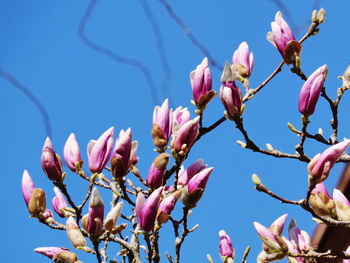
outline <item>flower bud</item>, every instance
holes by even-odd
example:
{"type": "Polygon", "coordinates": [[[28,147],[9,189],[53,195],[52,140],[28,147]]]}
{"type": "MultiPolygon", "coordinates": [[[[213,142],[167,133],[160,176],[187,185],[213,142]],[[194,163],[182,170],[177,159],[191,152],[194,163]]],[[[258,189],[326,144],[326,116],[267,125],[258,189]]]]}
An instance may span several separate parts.
{"type": "Polygon", "coordinates": [[[121,130],[119,136],[116,141],[112,156],[111,163],[111,171],[114,178],[120,178],[124,176],[128,173],[133,162],[132,158],[134,158],[136,154],[136,150],[132,148],[137,148],[137,141],[132,142],[131,130],[129,127],[126,131],[121,130]],[[133,151],[133,155],[131,155],[132,151],[133,151]]]}
{"type": "Polygon", "coordinates": [[[27,170],[24,170],[22,178],[22,191],[23,197],[25,201],[27,206],[29,206],[28,205],[32,192],[35,188],[34,184],[27,170]]]}
{"type": "Polygon", "coordinates": [[[207,167],[206,163],[204,166],[202,159],[199,159],[188,167],[186,170],[182,167],[181,168],[179,174],[178,181],[178,185],[186,186],[190,179],[198,173],[205,169],[207,167]]]}
{"type": "Polygon", "coordinates": [[[231,261],[233,262],[235,256],[235,252],[232,246],[232,243],[230,238],[223,229],[220,231],[219,232],[220,241],[219,246],[219,252],[223,262],[229,262],[227,261],[229,258],[233,260],[231,261]]]}
{"type": "Polygon", "coordinates": [[[253,222],[254,226],[260,238],[263,242],[269,249],[274,250],[281,251],[281,248],[277,241],[275,237],[275,234],[268,229],[264,226],[258,223],[259,222],[253,222]]]}
{"type": "Polygon", "coordinates": [[[173,120],[172,133],[175,134],[176,134],[179,128],[185,123],[190,120],[190,113],[187,108],[182,108],[180,105],[173,113],[173,120]]]}
{"type": "Polygon", "coordinates": [[[274,221],[269,228],[274,234],[280,236],[283,230],[286,220],[288,216],[288,214],[285,214],[281,216],[274,221]]]}
{"type": "Polygon", "coordinates": [[[59,189],[60,188],[54,187],[54,191],[56,195],[55,196],[52,201],[52,205],[55,212],[61,217],[65,217],[64,209],[68,207],[68,205],[63,195],[59,189]]]}
{"type": "Polygon", "coordinates": [[[227,81],[223,83],[222,84],[220,88],[220,98],[228,114],[232,116],[236,115],[240,115],[242,103],[243,103],[242,95],[241,91],[236,85],[234,81],[230,82],[227,81]]]}
{"type": "Polygon", "coordinates": [[[312,191],[310,197],[310,203],[311,207],[316,214],[320,216],[332,216],[335,208],[335,204],[333,200],[331,199],[327,190],[323,182],[321,183],[316,185],[314,189],[312,191]]]}
{"type": "Polygon", "coordinates": [[[252,51],[250,54],[249,52],[249,48],[247,43],[246,42],[242,42],[239,46],[237,50],[236,49],[233,55],[232,62],[232,63],[234,67],[238,64],[244,67],[246,71],[244,74],[239,74],[244,78],[249,78],[253,69],[254,63],[254,57],[252,51]]]}
{"type": "Polygon", "coordinates": [[[40,188],[36,188],[32,191],[28,205],[28,209],[30,214],[34,216],[38,216],[40,213],[44,213],[46,209],[46,199],[44,190],[43,190],[40,188]]]}
{"type": "Polygon", "coordinates": [[[193,94],[193,99],[199,109],[204,110],[207,104],[216,96],[216,92],[212,90],[212,77],[208,62],[208,59],[205,57],[201,63],[197,66],[195,70],[190,73],[190,77],[193,94]]]}
{"type": "Polygon", "coordinates": [[[42,215],[45,220],[49,220],[47,219],[53,218],[53,215],[51,210],[47,209],[42,213],[42,215]]]}
{"type": "Polygon", "coordinates": [[[153,113],[153,117],[152,136],[154,145],[159,148],[164,148],[168,143],[172,130],[173,121],[172,120],[172,113],[171,109],[169,112],[169,106],[168,99],[166,99],[163,103],[161,107],[157,106],[155,108],[153,113]]]}
{"type": "Polygon", "coordinates": [[[339,219],[343,220],[344,221],[350,221],[350,204],[348,200],[341,191],[337,190],[339,189],[334,189],[333,194],[333,199],[335,203],[336,207],[336,213],[339,219]]]}
{"type": "Polygon", "coordinates": [[[279,51],[283,58],[286,64],[292,64],[296,66],[297,57],[300,58],[301,44],[295,40],[294,34],[288,25],[282,17],[281,11],[278,11],[275,16],[275,21],[271,23],[272,32],[268,32],[267,36],[267,40],[279,51]]]}
{"type": "Polygon", "coordinates": [[[68,138],[65,144],[64,149],[64,159],[67,165],[71,170],[71,171],[76,172],[76,164],[78,163],[82,163],[81,158],[79,146],[78,144],[74,133],[71,133],[68,138]]]}
{"type": "Polygon", "coordinates": [[[104,215],[104,205],[102,199],[99,194],[97,188],[94,188],[91,195],[89,203],[89,207],[87,227],[88,232],[93,236],[97,237],[101,234],[102,230],[104,215]]]}
{"type": "Polygon", "coordinates": [[[319,24],[322,24],[325,20],[326,13],[324,9],[322,8],[318,11],[317,15],[317,19],[319,24]]]}
{"type": "Polygon", "coordinates": [[[57,254],[61,252],[69,251],[69,250],[65,248],[55,247],[40,247],[33,250],[38,253],[48,257],[48,258],[53,259],[53,257],[57,254]]]}
{"type": "MultiPolygon", "coordinates": [[[[295,243],[290,242],[288,239],[283,236],[282,238],[287,245],[288,246],[288,250],[293,253],[297,254],[301,253],[300,252],[297,247],[295,243]]],[[[303,259],[300,257],[288,257],[288,262],[291,263],[304,263],[303,259]]]]}
{"type": "Polygon", "coordinates": [[[297,247],[299,251],[303,252],[307,252],[310,248],[310,239],[307,234],[307,233],[302,234],[300,230],[296,224],[296,220],[292,219],[289,225],[288,230],[289,234],[289,238],[292,244],[297,247]],[[306,240],[305,238],[306,236],[306,240]]]}
{"type": "Polygon", "coordinates": [[[151,166],[148,173],[147,180],[147,185],[153,189],[155,189],[161,186],[166,169],[170,158],[169,154],[165,153],[161,153],[156,157],[151,166]]]}
{"type": "Polygon", "coordinates": [[[171,213],[175,207],[176,203],[179,198],[181,194],[181,190],[179,190],[174,193],[169,195],[162,200],[159,206],[156,218],[159,225],[160,225],[167,222],[169,218],[171,213]]]}
{"type": "Polygon", "coordinates": [[[187,121],[186,123],[182,125],[178,131],[172,144],[172,148],[180,155],[185,155],[190,149],[194,141],[198,134],[199,130],[198,123],[199,125],[199,116],[195,118],[195,119],[187,121]]]}
{"type": "Polygon", "coordinates": [[[104,221],[104,226],[106,230],[112,230],[116,224],[118,220],[121,213],[121,210],[123,206],[123,202],[121,201],[110,210],[106,217],[104,221]]]}
{"type": "Polygon", "coordinates": [[[314,157],[310,162],[308,166],[308,171],[309,173],[315,181],[315,183],[319,183],[322,182],[327,179],[328,176],[331,169],[344,152],[350,143],[350,140],[346,140],[344,141],[336,144],[328,148],[320,155],[319,154],[314,157]]]}
{"type": "Polygon", "coordinates": [[[64,251],[59,253],[58,253],[53,256],[53,261],[56,263],[80,263],[82,262],[78,261],[78,258],[76,254],[70,251],[64,251]]]}
{"type": "Polygon", "coordinates": [[[100,173],[102,172],[110,157],[113,146],[113,137],[114,129],[115,128],[111,127],[101,135],[97,141],[93,140],[92,140],[88,143],[87,150],[88,157],[89,163],[89,168],[91,172],[96,173],[100,173]]]}
{"type": "Polygon", "coordinates": [[[72,244],[75,248],[82,247],[86,246],[86,241],[80,230],[80,229],[75,220],[71,216],[67,219],[66,224],[66,232],[68,237],[72,244]]]}
{"type": "Polygon", "coordinates": [[[45,141],[45,143],[42,150],[41,161],[42,168],[43,170],[50,180],[54,181],[58,181],[61,177],[63,172],[62,171],[62,163],[60,158],[58,154],[55,153],[52,143],[49,137],[47,137],[45,141]]]}
{"type": "Polygon", "coordinates": [[[350,88],[350,64],[345,71],[343,75],[344,76],[340,76],[337,78],[339,78],[343,81],[343,85],[341,85],[345,88],[350,88]]]}
{"type": "Polygon", "coordinates": [[[181,200],[184,205],[190,207],[194,207],[201,198],[203,194],[210,175],[214,168],[210,167],[203,170],[198,173],[193,177],[190,180],[186,186],[182,189],[181,200]]]}
{"type": "Polygon", "coordinates": [[[306,116],[309,116],[313,114],[320,94],[324,83],[324,81],[327,75],[327,67],[328,66],[324,65],[311,74],[310,76],[305,82],[301,89],[299,96],[299,105],[298,105],[300,113],[306,116]]]}
{"type": "Polygon", "coordinates": [[[155,220],[157,213],[163,189],[163,187],[161,187],[156,190],[152,192],[152,194],[148,197],[146,201],[144,196],[142,192],[139,192],[137,198],[136,203],[135,210],[139,225],[144,231],[148,232],[152,230],[154,226],[155,220]]]}

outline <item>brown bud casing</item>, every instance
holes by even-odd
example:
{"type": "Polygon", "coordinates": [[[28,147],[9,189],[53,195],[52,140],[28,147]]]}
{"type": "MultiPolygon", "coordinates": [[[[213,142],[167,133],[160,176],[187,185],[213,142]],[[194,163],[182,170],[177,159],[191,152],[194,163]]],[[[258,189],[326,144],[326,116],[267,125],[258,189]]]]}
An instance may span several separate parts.
{"type": "Polygon", "coordinates": [[[154,166],[160,170],[165,170],[167,167],[170,157],[171,156],[167,153],[162,153],[158,155],[154,160],[154,166]]]}
{"type": "Polygon", "coordinates": [[[188,188],[187,185],[182,189],[181,196],[181,200],[184,205],[191,208],[196,206],[196,205],[201,198],[204,192],[204,189],[200,188],[198,188],[192,191],[191,194],[188,192],[188,188]]]}
{"type": "Polygon", "coordinates": [[[68,223],[66,226],[66,229],[67,235],[69,239],[75,248],[79,247],[83,247],[86,246],[86,241],[81,232],[77,224],[72,223],[68,223]]]}
{"type": "Polygon", "coordinates": [[[318,192],[317,194],[312,193],[310,197],[310,203],[311,207],[316,214],[320,216],[332,216],[334,212],[333,212],[335,208],[335,204],[333,200],[329,198],[326,194],[322,192],[318,192]]]}
{"type": "Polygon", "coordinates": [[[30,214],[34,216],[36,216],[40,214],[38,213],[43,213],[46,209],[46,198],[44,190],[40,188],[36,188],[32,191],[28,205],[28,209],[30,214]]]}
{"type": "Polygon", "coordinates": [[[204,111],[207,105],[217,94],[217,92],[212,90],[210,90],[199,98],[198,102],[196,103],[198,108],[199,109],[203,111],[204,111]]]}
{"type": "Polygon", "coordinates": [[[88,233],[88,216],[89,218],[88,214],[85,214],[82,218],[82,225],[85,231],[86,230],[88,233]]]}
{"type": "Polygon", "coordinates": [[[152,128],[152,136],[154,145],[159,148],[164,148],[168,143],[168,142],[165,137],[162,130],[157,123],[155,123],[152,128]]]}
{"type": "Polygon", "coordinates": [[[300,53],[302,48],[301,44],[295,40],[292,40],[288,42],[284,51],[283,52],[283,56],[284,60],[287,65],[292,64],[295,66],[296,61],[296,57],[300,57],[300,53]]]}
{"type": "Polygon", "coordinates": [[[76,254],[72,252],[68,251],[64,251],[59,253],[58,253],[53,256],[52,260],[56,263],[74,263],[78,261],[78,258],[76,254]]]}
{"type": "Polygon", "coordinates": [[[125,167],[123,161],[117,157],[113,157],[110,162],[111,168],[111,172],[114,178],[121,178],[125,176],[127,172],[125,167]]]}

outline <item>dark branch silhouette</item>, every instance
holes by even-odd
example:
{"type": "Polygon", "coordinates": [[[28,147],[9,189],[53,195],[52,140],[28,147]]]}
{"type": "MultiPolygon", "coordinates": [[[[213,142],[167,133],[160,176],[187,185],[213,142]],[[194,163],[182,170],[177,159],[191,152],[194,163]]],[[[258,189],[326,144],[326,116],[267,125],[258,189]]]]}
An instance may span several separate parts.
{"type": "Polygon", "coordinates": [[[114,61],[118,63],[129,65],[133,66],[143,73],[147,81],[152,100],[154,104],[159,104],[160,100],[159,100],[157,92],[154,81],[150,72],[146,66],[139,61],[135,59],[129,58],[122,56],[111,50],[97,44],[91,40],[85,35],[85,31],[86,25],[90,17],[95,6],[96,6],[97,0],[91,0],[80,22],[78,33],[79,38],[90,48],[95,51],[108,57],[114,61]]]}
{"type": "Polygon", "coordinates": [[[171,68],[170,68],[165,49],[162,35],[161,31],[154,16],[148,3],[148,0],[140,0],[142,6],[144,10],[145,14],[147,18],[150,22],[155,38],[159,55],[163,69],[164,73],[163,81],[162,82],[162,86],[164,90],[165,96],[169,98],[172,103],[174,103],[175,102],[171,99],[169,87],[169,83],[171,76],[171,68]]]}
{"type": "Polygon", "coordinates": [[[21,83],[13,76],[6,72],[1,68],[0,69],[0,76],[10,82],[14,87],[18,89],[36,106],[40,112],[42,116],[47,136],[52,137],[52,129],[49,116],[45,107],[44,106],[34,94],[25,86],[21,83]]]}
{"type": "Polygon", "coordinates": [[[175,13],[171,6],[169,2],[165,0],[158,0],[166,9],[168,13],[182,29],[192,43],[194,45],[203,52],[208,59],[211,64],[217,69],[221,72],[222,70],[223,72],[223,67],[217,62],[206,47],[194,36],[189,27],[187,27],[183,20],[175,13]]]}

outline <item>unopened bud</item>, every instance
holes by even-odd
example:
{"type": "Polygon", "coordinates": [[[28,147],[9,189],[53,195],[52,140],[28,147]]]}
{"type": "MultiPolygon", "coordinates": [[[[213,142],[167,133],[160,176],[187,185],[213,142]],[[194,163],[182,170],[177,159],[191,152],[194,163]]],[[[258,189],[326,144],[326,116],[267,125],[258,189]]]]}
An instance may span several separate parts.
{"type": "Polygon", "coordinates": [[[326,12],[325,11],[322,7],[318,12],[317,15],[318,23],[321,24],[325,21],[326,12]]]}
{"type": "Polygon", "coordinates": [[[317,15],[317,10],[315,10],[317,9],[313,10],[312,15],[312,19],[311,19],[313,23],[317,23],[318,22],[317,15]]]}
{"type": "Polygon", "coordinates": [[[31,215],[36,216],[38,216],[40,212],[41,213],[44,213],[46,209],[46,199],[44,190],[40,188],[36,188],[32,191],[28,205],[28,209],[31,215]]]}
{"type": "Polygon", "coordinates": [[[58,253],[53,256],[52,260],[56,263],[76,263],[78,260],[78,258],[76,254],[70,251],[65,251],[58,253]]]}
{"type": "Polygon", "coordinates": [[[287,125],[290,130],[295,133],[299,135],[300,133],[292,124],[288,122],[287,125]]]}
{"type": "Polygon", "coordinates": [[[116,206],[115,205],[107,215],[104,221],[104,226],[106,230],[111,230],[116,224],[118,220],[121,213],[121,210],[123,206],[123,202],[119,202],[116,206]]]}
{"type": "Polygon", "coordinates": [[[244,141],[237,140],[237,142],[236,140],[237,144],[244,148],[246,148],[246,143],[242,142],[244,141]]]}
{"type": "Polygon", "coordinates": [[[252,181],[253,179],[254,184],[258,186],[259,185],[261,185],[261,181],[257,174],[253,174],[252,177],[252,181]]]}
{"type": "Polygon", "coordinates": [[[66,225],[66,232],[69,239],[75,248],[79,247],[83,247],[86,246],[86,241],[81,232],[79,227],[73,217],[69,217],[67,220],[66,225]]]}
{"type": "Polygon", "coordinates": [[[269,143],[266,144],[267,149],[271,152],[275,151],[274,150],[271,144],[269,143]]]}

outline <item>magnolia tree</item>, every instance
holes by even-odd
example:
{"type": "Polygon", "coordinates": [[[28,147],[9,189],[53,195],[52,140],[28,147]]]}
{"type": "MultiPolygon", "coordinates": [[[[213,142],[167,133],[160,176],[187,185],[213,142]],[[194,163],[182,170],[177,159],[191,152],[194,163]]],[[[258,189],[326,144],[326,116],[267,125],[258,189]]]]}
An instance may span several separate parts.
{"type": "MultiPolygon", "coordinates": [[[[282,157],[296,159],[304,163],[309,176],[309,184],[304,198],[296,201],[286,199],[270,191],[254,173],[252,178],[257,190],[263,192],[284,203],[296,205],[310,213],[317,223],[333,226],[350,226],[350,203],[339,190],[334,189],[332,199],[323,184],[336,162],[350,162],[350,156],[344,153],[349,144],[350,140],[339,141],[338,136],[338,122],[337,109],[344,92],[350,88],[350,66],[340,78],[343,82],[334,100],[327,95],[324,84],[327,74],[327,65],[315,65],[315,70],[308,78],[301,69],[301,56],[302,43],[310,37],[318,33],[320,24],[325,21],[325,10],[313,11],[310,28],[301,40],[297,41],[281,13],[277,12],[275,19],[271,24],[272,31],[267,34],[267,39],[279,51],[283,60],[273,73],[255,89],[249,87],[249,81],[254,65],[254,59],[246,42],[242,42],[233,54],[232,63],[226,62],[221,78],[220,98],[226,113],[210,126],[204,127],[202,122],[206,107],[217,94],[212,88],[212,77],[207,57],[190,74],[196,117],[191,118],[189,110],[180,106],[174,110],[170,109],[167,98],[161,106],[155,106],[151,132],[157,156],[148,170],[147,179],[141,175],[136,165],[143,160],[137,156],[138,141],[132,141],[131,128],[119,131],[119,136],[114,140],[115,129],[111,127],[96,140],[91,140],[87,146],[88,161],[82,160],[77,140],[73,132],[68,138],[63,150],[63,156],[68,168],[89,183],[80,204],[73,200],[65,183],[66,172],[63,168],[61,158],[55,151],[50,138],[45,141],[41,157],[42,169],[54,186],[55,196],[52,201],[52,207],[57,217],[47,207],[44,190],[35,186],[26,169],[22,178],[22,192],[30,215],[42,223],[55,230],[65,231],[74,248],[83,253],[90,253],[99,262],[107,262],[108,258],[107,248],[114,249],[118,256],[109,262],[158,262],[162,259],[171,262],[180,262],[181,249],[185,240],[199,226],[189,227],[187,219],[200,203],[210,176],[214,168],[207,165],[200,159],[187,167],[182,166],[195,143],[226,120],[232,121],[243,136],[245,141],[236,141],[243,148],[278,158],[282,157]],[[299,110],[301,114],[301,131],[288,123],[290,130],[301,138],[294,154],[286,153],[275,149],[268,143],[265,150],[256,145],[250,138],[244,126],[243,116],[246,102],[253,99],[280,71],[284,63],[290,66],[292,72],[305,81],[300,90],[299,101],[299,110]],[[329,138],[323,135],[321,128],[316,135],[308,132],[309,117],[314,113],[320,94],[329,104],[332,115],[331,126],[333,131],[329,138]],[[172,224],[174,235],[174,250],[168,248],[164,251],[160,251],[158,242],[164,224],[172,224]],[[305,140],[313,140],[325,146],[325,151],[311,158],[304,151],[305,140]],[[100,188],[109,189],[111,198],[111,208],[105,209],[106,200],[103,201],[99,193],[100,188]],[[175,206],[181,206],[183,211],[182,217],[176,218],[171,215],[175,206]]],[[[286,238],[283,231],[287,218],[286,213],[266,227],[254,221],[254,226],[258,235],[262,241],[262,251],[257,257],[257,262],[270,262],[287,258],[289,262],[315,262],[317,258],[334,259],[343,259],[344,263],[350,262],[350,249],[344,252],[326,251],[316,252],[316,248],[312,247],[308,233],[299,229],[294,219],[290,220],[286,238]]],[[[34,251],[44,255],[55,262],[72,263],[79,262],[77,253],[58,246],[59,247],[38,247],[34,251]]],[[[233,262],[235,256],[230,237],[222,229],[219,233],[219,251],[223,262],[233,262]]],[[[249,251],[248,247],[241,262],[246,261],[249,251]]],[[[169,237],[172,233],[163,233],[169,237]]],[[[210,255],[207,259],[212,262],[210,255]]]]}

